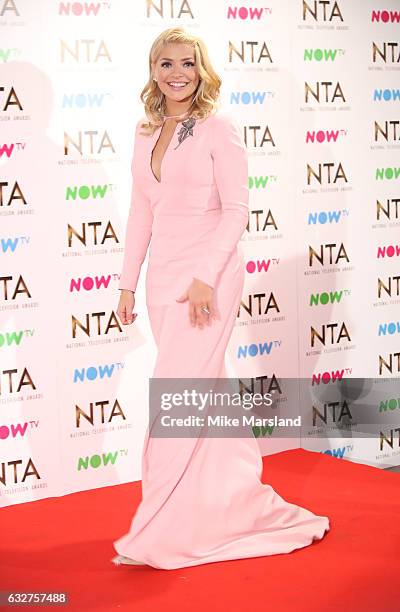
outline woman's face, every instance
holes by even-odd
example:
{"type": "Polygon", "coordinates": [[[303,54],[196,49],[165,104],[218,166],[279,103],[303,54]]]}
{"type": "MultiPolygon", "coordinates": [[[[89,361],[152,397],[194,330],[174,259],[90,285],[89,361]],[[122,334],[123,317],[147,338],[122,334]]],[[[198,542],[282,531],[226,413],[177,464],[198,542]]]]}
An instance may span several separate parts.
{"type": "Polygon", "coordinates": [[[180,43],[169,43],[163,47],[158,59],[152,66],[152,76],[157,79],[157,83],[162,93],[172,102],[182,102],[191,97],[195,91],[199,82],[199,77],[197,67],[195,63],[194,49],[191,45],[180,43]]]}

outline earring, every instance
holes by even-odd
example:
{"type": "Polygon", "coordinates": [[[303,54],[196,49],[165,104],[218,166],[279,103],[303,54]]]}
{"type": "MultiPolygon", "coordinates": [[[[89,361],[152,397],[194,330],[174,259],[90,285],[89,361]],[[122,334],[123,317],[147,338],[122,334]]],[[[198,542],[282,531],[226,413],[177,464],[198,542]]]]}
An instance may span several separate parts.
{"type": "Polygon", "coordinates": [[[157,79],[153,77],[153,80],[157,82],[157,79]]]}

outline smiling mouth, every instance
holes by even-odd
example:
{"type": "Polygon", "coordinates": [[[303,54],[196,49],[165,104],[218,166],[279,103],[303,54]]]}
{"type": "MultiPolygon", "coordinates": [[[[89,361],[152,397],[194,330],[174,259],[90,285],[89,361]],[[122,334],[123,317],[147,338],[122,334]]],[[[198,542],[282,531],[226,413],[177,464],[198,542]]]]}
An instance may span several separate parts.
{"type": "Polygon", "coordinates": [[[170,88],[177,91],[180,90],[184,89],[188,83],[187,82],[183,83],[177,83],[179,82],[173,83],[175,82],[170,82],[168,83],[167,83],[170,88]]]}

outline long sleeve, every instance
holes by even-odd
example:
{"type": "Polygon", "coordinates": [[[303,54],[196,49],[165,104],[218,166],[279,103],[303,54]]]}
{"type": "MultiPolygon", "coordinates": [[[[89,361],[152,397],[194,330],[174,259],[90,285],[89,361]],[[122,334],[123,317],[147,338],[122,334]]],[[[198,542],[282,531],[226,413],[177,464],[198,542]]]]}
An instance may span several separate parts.
{"type": "Polygon", "coordinates": [[[192,276],[204,282],[212,287],[216,285],[218,277],[238,243],[248,223],[249,199],[248,176],[248,158],[247,151],[235,119],[227,115],[220,114],[217,118],[213,131],[213,139],[211,155],[213,159],[214,175],[221,202],[221,218],[202,258],[196,265],[192,276]]]}
{"type": "Polygon", "coordinates": [[[126,226],[123,264],[118,289],[129,289],[135,292],[140,272],[141,266],[145,258],[152,232],[153,215],[151,209],[149,199],[143,191],[140,184],[140,180],[135,174],[135,161],[138,149],[138,133],[141,120],[136,124],[134,150],[131,168],[133,181],[132,183],[130,208],[126,226]]]}

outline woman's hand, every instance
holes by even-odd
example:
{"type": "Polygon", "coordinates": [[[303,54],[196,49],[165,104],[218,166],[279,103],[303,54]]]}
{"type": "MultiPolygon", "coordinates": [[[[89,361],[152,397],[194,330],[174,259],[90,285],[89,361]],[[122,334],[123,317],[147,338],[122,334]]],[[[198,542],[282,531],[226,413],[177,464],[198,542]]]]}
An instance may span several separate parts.
{"type": "Polygon", "coordinates": [[[137,316],[137,313],[133,313],[133,309],[135,304],[135,296],[133,291],[125,289],[122,289],[117,310],[117,314],[121,321],[123,325],[132,324],[135,320],[137,316]]]}
{"type": "Polygon", "coordinates": [[[211,325],[211,319],[216,319],[219,315],[213,303],[213,288],[199,279],[194,278],[188,289],[181,297],[176,300],[178,302],[183,302],[189,299],[189,317],[192,326],[197,326],[202,330],[205,324],[211,325]],[[207,307],[209,314],[203,311],[201,307],[207,307]]]}

